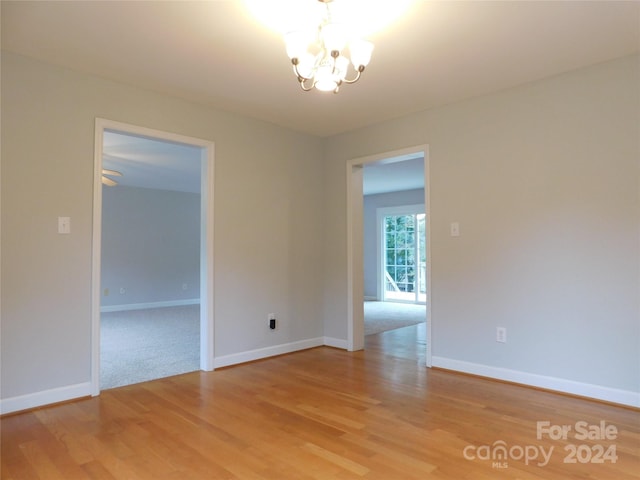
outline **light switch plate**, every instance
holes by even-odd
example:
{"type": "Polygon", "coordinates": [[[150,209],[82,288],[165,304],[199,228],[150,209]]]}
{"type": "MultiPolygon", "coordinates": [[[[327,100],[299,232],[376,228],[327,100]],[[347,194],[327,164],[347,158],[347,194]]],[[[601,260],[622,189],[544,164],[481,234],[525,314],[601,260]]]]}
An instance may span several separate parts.
{"type": "Polygon", "coordinates": [[[58,233],[61,234],[70,234],[70,217],[58,217],[58,233]]]}
{"type": "Polygon", "coordinates": [[[460,235],[459,224],[458,222],[452,222],[450,225],[450,235],[453,237],[457,237],[460,235]]]}

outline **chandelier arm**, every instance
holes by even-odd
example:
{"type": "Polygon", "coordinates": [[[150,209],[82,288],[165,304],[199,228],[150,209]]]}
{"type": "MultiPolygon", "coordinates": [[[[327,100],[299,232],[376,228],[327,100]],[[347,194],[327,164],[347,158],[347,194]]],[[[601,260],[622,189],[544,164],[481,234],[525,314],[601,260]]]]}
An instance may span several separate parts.
{"type": "Polygon", "coordinates": [[[298,79],[300,86],[303,91],[309,91],[313,89],[316,83],[312,81],[312,79],[306,79],[302,77],[298,77],[298,79]],[[311,80],[311,84],[308,87],[304,85],[306,84],[305,83],[310,80],[311,80]]]}
{"type": "Polygon", "coordinates": [[[294,72],[301,87],[303,91],[308,91],[312,90],[315,85],[315,82],[313,78],[309,78],[302,76],[298,70],[299,59],[293,57],[291,60],[293,66],[294,72]],[[309,81],[312,83],[308,86],[304,85],[309,81]]]}
{"type": "Polygon", "coordinates": [[[309,80],[309,78],[305,77],[299,72],[298,67],[299,61],[296,57],[291,60],[293,66],[294,72],[297,77],[299,81],[304,80],[309,80]]]}
{"type": "Polygon", "coordinates": [[[365,68],[364,66],[360,66],[357,71],[356,77],[350,80],[346,79],[343,79],[342,82],[348,84],[352,84],[356,82],[360,79],[361,75],[365,68]]]}

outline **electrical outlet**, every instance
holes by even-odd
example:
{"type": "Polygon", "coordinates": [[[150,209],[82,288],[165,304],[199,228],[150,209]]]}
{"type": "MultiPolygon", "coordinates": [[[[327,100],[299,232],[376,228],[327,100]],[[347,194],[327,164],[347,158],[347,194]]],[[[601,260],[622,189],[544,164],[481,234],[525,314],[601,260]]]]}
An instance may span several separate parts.
{"type": "Polygon", "coordinates": [[[269,327],[271,330],[275,330],[276,328],[276,317],[274,313],[270,313],[268,316],[269,327]]]}
{"type": "Polygon", "coordinates": [[[186,290],[188,289],[188,285],[187,283],[183,283],[182,286],[182,290],[186,290]]]}
{"type": "Polygon", "coordinates": [[[119,292],[120,294],[124,294],[126,293],[126,289],[124,287],[120,287],[119,292]]]}
{"type": "Polygon", "coordinates": [[[507,341],[507,337],[506,328],[504,327],[497,327],[496,334],[496,341],[502,343],[506,343],[507,341]]]}

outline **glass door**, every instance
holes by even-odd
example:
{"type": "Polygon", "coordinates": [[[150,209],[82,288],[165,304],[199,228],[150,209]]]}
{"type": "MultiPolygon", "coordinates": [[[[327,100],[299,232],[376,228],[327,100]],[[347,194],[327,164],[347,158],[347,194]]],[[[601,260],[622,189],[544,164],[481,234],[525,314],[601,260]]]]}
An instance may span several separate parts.
{"type": "Polygon", "coordinates": [[[402,301],[416,303],[426,303],[426,278],[425,213],[416,214],[386,215],[382,218],[383,244],[383,267],[382,272],[384,276],[383,301],[402,301]]]}

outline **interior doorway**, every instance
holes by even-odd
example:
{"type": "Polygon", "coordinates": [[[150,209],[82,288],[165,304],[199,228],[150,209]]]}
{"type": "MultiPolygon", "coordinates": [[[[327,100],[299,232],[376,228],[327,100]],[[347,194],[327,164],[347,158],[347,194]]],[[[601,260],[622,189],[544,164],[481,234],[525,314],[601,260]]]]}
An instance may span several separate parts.
{"type": "MultiPolygon", "coordinates": [[[[199,344],[194,345],[199,351],[199,370],[213,370],[213,161],[213,142],[96,118],[95,136],[92,301],[92,395],[98,395],[101,388],[101,307],[104,299],[110,299],[102,310],[110,312],[118,311],[119,304],[125,303],[124,308],[140,321],[140,311],[154,312],[154,308],[191,306],[192,325],[199,337],[199,344]],[[103,210],[109,198],[116,206],[120,202],[120,213],[115,215],[129,218],[129,223],[123,222],[118,227],[121,233],[137,228],[137,222],[149,222],[159,228],[165,220],[171,222],[166,206],[179,203],[182,209],[190,209],[191,226],[176,225],[174,229],[168,227],[160,234],[165,238],[136,250],[128,247],[126,243],[115,244],[104,239],[103,219],[114,212],[103,210]],[[135,257],[150,254],[145,267],[130,271],[132,284],[137,286],[131,296],[120,280],[107,282],[115,285],[102,285],[102,281],[109,269],[103,269],[103,241],[112,250],[106,260],[120,262],[120,267],[135,263],[135,257]],[[128,215],[126,200],[114,195],[115,190],[102,191],[118,184],[121,196],[139,201],[149,209],[138,212],[140,216],[128,215]],[[179,251],[184,255],[194,256],[191,267],[181,274],[154,271],[162,265],[174,273],[184,259],[177,253],[173,265],[168,257],[179,251]],[[167,302],[162,300],[163,290],[171,288],[182,292],[169,294],[167,302]],[[190,235],[189,244],[178,245],[190,235]],[[162,205],[152,206],[154,202],[165,203],[165,211],[162,205]],[[135,278],[156,273],[156,277],[135,278]],[[119,141],[121,146],[120,151],[113,145],[119,141]],[[185,161],[186,157],[191,161],[191,170],[185,161]],[[117,258],[118,250],[124,258],[117,258]]],[[[146,242],[140,236],[129,241],[146,242]]],[[[154,232],[146,232],[147,239],[152,239],[154,232]]]]}
{"type": "MultiPolygon", "coordinates": [[[[416,225],[419,229],[421,221],[424,226],[424,271],[422,285],[418,284],[418,290],[424,288],[426,341],[424,343],[425,355],[420,357],[425,359],[425,364],[431,367],[431,330],[430,293],[430,261],[429,222],[430,218],[429,203],[429,170],[428,145],[422,145],[401,150],[383,153],[351,160],[347,164],[347,265],[348,287],[347,305],[348,349],[352,351],[364,349],[364,313],[363,234],[364,172],[367,166],[395,164],[418,158],[422,158],[424,175],[420,182],[424,189],[424,215],[416,225]]],[[[415,281],[409,282],[405,274],[404,288],[408,289],[410,283],[415,287],[415,281]]],[[[406,263],[400,266],[397,262],[394,266],[402,268],[402,272],[406,274],[406,263]]],[[[379,252],[378,259],[383,255],[379,252]]]]}

